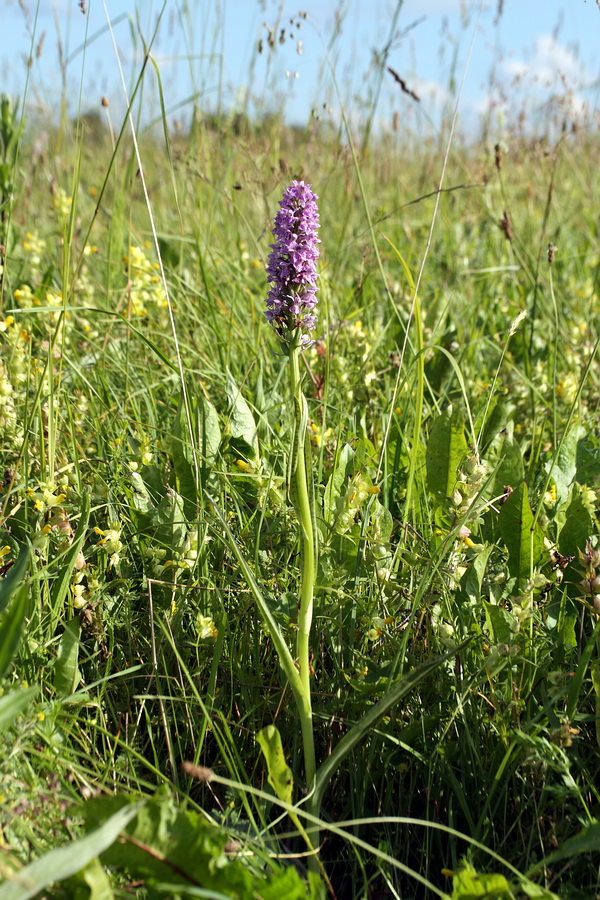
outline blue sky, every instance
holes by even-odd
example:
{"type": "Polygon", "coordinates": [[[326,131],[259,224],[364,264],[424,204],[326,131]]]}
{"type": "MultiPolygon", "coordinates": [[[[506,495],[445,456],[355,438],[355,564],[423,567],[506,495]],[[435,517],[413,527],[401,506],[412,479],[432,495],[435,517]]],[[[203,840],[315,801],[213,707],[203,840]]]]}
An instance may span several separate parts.
{"type": "MultiPolygon", "coordinates": [[[[331,67],[335,69],[343,102],[356,118],[376,88],[373,52],[385,47],[398,0],[181,0],[167,0],[152,54],[160,70],[169,116],[185,123],[191,109],[187,98],[198,92],[203,107],[214,107],[220,98],[228,108],[242,107],[249,96],[251,111],[284,102],[287,120],[305,124],[313,108],[324,118],[339,121],[340,99],[332,88],[331,67]],[[273,50],[268,47],[269,26],[276,36],[273,50]],[[340,31],[334,39],[336,15],[340,31]],[[300,7],[307,18],[297,18],[300,7]],[[262,38],[263,52],[256,50],[262,38]]],[[[473,47],[460,106],[460,122],[467,131],[490,105],[498,128],[525,107],[530,118],[542,113],[551,97],[566,115],[590,123],[600,106],[600,7],[593,0],[490,0],[405,0],[398,15],[397,34],[387,60],[421,101],[416,104],[386,73],[378,103],[378,127],[390,127],[395,113],[408,126],[426,129],[428,121],[437,124],[444,104],[450,104],[464,73],[471,43],[473,47]]],[[[26,75],[26,60],[33,42],[35,53],[28,93],[30,103],[50,112],[58,106],[61,92],[59,37],[67,63],[67,94],[71,111],[75,113],[81,89],[83,109],[100,109],[100,96],[107,95],[114,110],[122,109],[123,98],[112,43],[106,31],[89,44],[82,73],[84,41],[106,27],[105,5],[111,20],[129,86],[143,56],[142,39],[148,41],[164,2],[149,0],[86,0],[87,14],[83,15],[77,0],[0,0],[0,75],[4,91],[22,96],[26,75]]],[[[146,86],[145,112],[151,116],[157,109],[153,75],[146,86]]]]}

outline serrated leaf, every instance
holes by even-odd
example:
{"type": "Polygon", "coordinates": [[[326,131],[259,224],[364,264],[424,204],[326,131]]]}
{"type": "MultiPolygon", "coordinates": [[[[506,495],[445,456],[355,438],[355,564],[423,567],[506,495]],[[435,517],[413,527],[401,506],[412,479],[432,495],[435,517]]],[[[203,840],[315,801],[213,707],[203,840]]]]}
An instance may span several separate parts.
{"type": "Polygon", "coordinates": [[[522,586],[532,573],[532,569],[540,563],[544,554],[543,532],[537,523],[533,529],[533,516],[528,497],[527,483],[522,482],[513,492],[502,506],[500,511],[499,522],[500,533],[509,553],[508,566],[510,573],[517,578],[518,585],[522,586]]]}
{"type": "MultiPolygon", "coordinates": [[[[241,861],[227,856],[224,849],[229,839],[227,832],[191,810],[181,810],[172,796],[160,793],[149,800],[124,830],[121,840],[107,848],[100,856],[103,864],[125,868],[137,877],[207,888],[247,900],[252,899],[252,875],[241,861]]],[[[88,827],[102,820],[116,809],[125,808],[130,804],[129,798],[118,796],[90,800],[80,809],[88,827]]]]}
{"type": "Polygon", "coordinates": [[[293,782],[293,775],[285,760],[280,734],[276,726],[270,724],[257,733],[257,739],[267,763],[268,780],[279,799],[289,804],[292,804],[293,782]]]}
{"type": "Polygon", "coordinates": [[[30,704],[39,692],[39,687],[35,685],[30,687],[22,688],[15,690],[0,698],[0,734],[5,730],[12,725],[15,720],[30,704]]]}
{"type": "Polygon", "coordinates": [[[80,677],[78,665],[81,627],[80,616],[74,616],[67,624],[61,637],[54,675],[54,685],[56,693],[59,698],[67,696],[73,693],[79,683],[80,677]]]}
{"type": "Polygon", "coordinates": [[[232,438],[236,440],[242,440],[253,456],[258,457],[259,453],[257,429],[253,414],[240,389],[228,370],[227,375],[227,394],[229,402],[229,430],[232,438]]]}
{"type": "Polygon", "coordinates": [[[434,421],[427,444],[426,457],[427,483],[430,493],[437,498],[449,498],[453,492],[457,479],[457,470],[468,449],[464,431],[464,423],[459,411],[450,407],[434,421]]]}

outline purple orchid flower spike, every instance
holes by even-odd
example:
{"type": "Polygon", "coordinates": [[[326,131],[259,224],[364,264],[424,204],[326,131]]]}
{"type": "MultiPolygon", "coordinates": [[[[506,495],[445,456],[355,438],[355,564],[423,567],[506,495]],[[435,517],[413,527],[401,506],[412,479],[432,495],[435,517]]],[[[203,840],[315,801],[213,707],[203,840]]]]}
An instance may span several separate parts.
{"type": "Polygon", "coordinates": [[[294,180],[284,193],[275,220],[273,231],[276,238],[267,266],[267,280],[272,285],[266,301],[266,316],[284,342],[291,343],[298,340],[298,329],[300,330],[299,343],[302,347],[310,342],[310,334],[316,325],[317,281],[316,262],[319,256],[317,232],[319,227],[319,215],[316,196],[308,184],[294,180]]]}

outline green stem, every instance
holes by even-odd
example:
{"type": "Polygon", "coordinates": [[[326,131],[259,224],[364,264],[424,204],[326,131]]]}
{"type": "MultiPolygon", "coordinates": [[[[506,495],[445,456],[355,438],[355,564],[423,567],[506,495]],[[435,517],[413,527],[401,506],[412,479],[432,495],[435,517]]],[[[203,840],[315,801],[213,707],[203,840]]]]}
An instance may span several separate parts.
{"type": "Polygon", "coordinates": [[[299,364],[300,345],[295,340],[289,347],[290,390],[294,407],[295,429],[290,472],[290,488],[299,522],[302,566],[296,651],[300,680],[302,687],[302,702],[298,703],[303,744],[306,786],[309,791],[313,790],[316,770],[310,683],[310,635],[313,613],[313,601],[316,576],[316,536],[309,453],[310,449],[308,442],[306,401],[302,393],[299,364]]]}

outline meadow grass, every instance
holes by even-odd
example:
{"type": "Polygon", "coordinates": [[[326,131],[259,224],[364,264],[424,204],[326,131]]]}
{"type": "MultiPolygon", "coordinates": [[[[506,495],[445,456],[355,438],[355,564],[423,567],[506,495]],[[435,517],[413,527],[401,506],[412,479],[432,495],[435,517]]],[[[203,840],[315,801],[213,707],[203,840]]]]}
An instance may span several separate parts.
{"type": "Polygon", "coordinates": [[[598,625],[600,601],[598,383],[597,135],[567,129],[556,138],[510,133],[502,150],[487,142],[421,141],[391,133],[353,144],[349,130],[287,128],[280,120],[196,116],[192,128],[178,135],[63,116],[40,156],[34,128],[4,101],[0,414],[3,477],[0,604],[2,897],[278,897],[593,897],[598,895],[600,691],[598,625]],[[265,319],[265,266],[278,199],[293,177],[312,183],[320,206],[319,321],[314,341],[301,355],[320,547],[309,649],[316,782],[306,785],[300,722],[283,656],[296,648],[300,580],[299,533],[287,475],[295,424],[288,397],[287,359],[265,319]],[[257,745],[272,725],[273,757],[257,745]],[[306,850],[317,834],[318,858],[306,850]]]}

